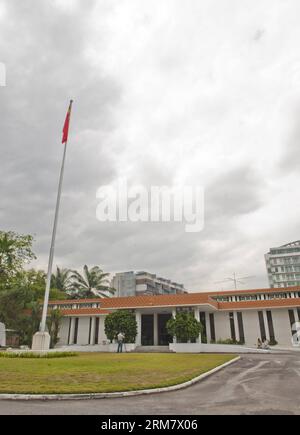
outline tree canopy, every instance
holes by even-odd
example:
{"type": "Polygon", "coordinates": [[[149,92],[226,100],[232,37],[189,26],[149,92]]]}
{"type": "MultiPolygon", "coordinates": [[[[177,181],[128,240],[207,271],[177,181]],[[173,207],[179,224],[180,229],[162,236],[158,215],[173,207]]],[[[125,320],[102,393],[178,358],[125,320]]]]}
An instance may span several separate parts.
{"type": "Polygon", "coordinates": [[[121,310],[122,311],[117,311],[108,315],[105,320],[105,333],[109,340],[113,341],[121,331],[125,336],[125,343],[134,343],[137,335],[137,324],[136,319],[134,314],[129,311],[121,310]]]}
{"type": "Polygon", "coordinates": [[[101,297],[103,298],[108,297],[114,294],[115,290],[111,288],[108,280],[109,274],[104,272],[100,267],[96,266],[90,269],[85,265],[83,269],[83,274],[81,274],[77,271],[73,271],[71,278],[72,282],[71,286],[72,288],[71,293],[73,297],[78,298],[90,298],[101,297]]]}
{"type": "Polygon", "coordinates": [[[16,276],[23,268],[25,264],[31,261],[36,258],[36,257],[32,250],[33,237],[30,235],[20,235],[12,231],[8,232],[0,231],[0,289],[4,287],[8,284],[9,280],[16,276]]]}
{"type": "MultiPolygon", "coordinates": [[[[33,237],[29,235],[21,235],[12,231],[6,232],[0,230],[0,320],[10,329],[15,331],[20,337],[21,344],[31,345],[33,333],[38,331],[41,318],[41,309],[46,287],[46,275],[45,271],[32,269],[28,270],[24,267],[36,258],[32,249],[33,237]]],[[[109,274],[103,272],[101,268],[97,266],[90,269],[84,265],[83,274],[67,269],[57,268],[51,280],[50,300],[58,300],[69,299],[70,297],[81,298],[110,297],[115,291],[109,285],[109,274]]],[[[48,325],[52,341],[52,345],[56,345],[60,323],[60,313],[52,312],[48,319],[48,325]]]]}
{"type": "Polygon", "coordinates": [[[182,312],[177,314],[175,318],[170,319],[167,324],[167,329],[169,334],[177,338],[178,342],[185,343],[197,339],[199,335],[203,333],[203,328],[200,322],[199,323],[191,313],[182,312]]]}

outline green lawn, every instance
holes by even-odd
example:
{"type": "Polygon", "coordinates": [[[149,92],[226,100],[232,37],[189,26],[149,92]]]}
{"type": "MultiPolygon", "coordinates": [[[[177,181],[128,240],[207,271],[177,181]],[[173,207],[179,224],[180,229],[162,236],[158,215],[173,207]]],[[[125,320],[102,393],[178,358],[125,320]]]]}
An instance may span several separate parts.
{"type": "Polygon", "coordinates": [[[169,386],[179,384],[189,380],[235,358],[233,355],[205,355],[183,354],[98,354],[82,354],[78,356],[59,359],[12,359],[0,358],[0,394],[25,394],[92,393],[125,391],[146,389],[169,386]]]}

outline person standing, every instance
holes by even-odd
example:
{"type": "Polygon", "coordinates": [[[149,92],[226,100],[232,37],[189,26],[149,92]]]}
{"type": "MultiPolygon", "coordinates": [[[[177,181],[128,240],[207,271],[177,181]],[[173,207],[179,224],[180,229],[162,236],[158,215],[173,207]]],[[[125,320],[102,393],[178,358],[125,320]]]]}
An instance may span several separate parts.
{"type": "Polygon", "coordinates": [[[123,345],[125,337],[125,335],[121,332],[117,335],[118,347],[117,353],[122,353],[123,351],[123,345]]]}
{"type": "Polygon", "coordinates": [[[262,342],[260,338],[258,338],[257,345],[257,349],[262,349],[262,342]]]}

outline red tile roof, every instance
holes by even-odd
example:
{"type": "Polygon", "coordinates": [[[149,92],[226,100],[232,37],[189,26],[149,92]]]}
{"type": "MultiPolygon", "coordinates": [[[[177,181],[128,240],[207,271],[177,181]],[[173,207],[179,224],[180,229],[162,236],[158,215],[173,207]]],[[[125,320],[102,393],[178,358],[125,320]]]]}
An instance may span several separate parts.
{"type": "Polygon", "coordinates": [[[218,303],[209,297],[209,295],[204,293],[192,293],[190,294],[167,295],[155,296],[141,296],[135,297],[119,298],[103,299],[101,306],[105,308],[115,309],[122,308],[155,307],[180,306],[205,305],[210,305],[215,308],[218,308],[218,303]]]}
{"type": "Polygon", "coordinates": [[[283,299],[267,300],[251,301],[229,302],[219,302],[219,310],[237,310],[258,309],[277,308],[300,307],[300,298],[295,298],[293,299],[283,299]]]}
{"type": "Polygon", "coordinates": [[[80,308],[71,310],[67,309],[64,312],[88,314],[101,314],[101,312],[118,309],[128,309],[156,307],[170,307],[191,306],[206,305],[217,310],[244,309],[272,307],[300,306],[300,299],[286,299],[263,301],[220,302],[216,301],[214,298],[223,296],[246,295],[266,293],[300,292],[300,287],[294,287],[292,288],[260,289],[236,291],[224,292],[215,292],[197,293],[179,294],[175,295],[143,296],[116,298],[101,298],[86,300],[69,300],[51,301],[49,306],[58,305],[77,305],[99,303],[102,308],[80,308]]]}

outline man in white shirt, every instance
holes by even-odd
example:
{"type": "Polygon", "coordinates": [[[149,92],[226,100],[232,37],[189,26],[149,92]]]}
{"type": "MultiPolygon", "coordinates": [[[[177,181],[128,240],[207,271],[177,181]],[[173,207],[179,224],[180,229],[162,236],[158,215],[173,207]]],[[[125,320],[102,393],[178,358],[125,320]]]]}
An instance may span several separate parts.
{"type": "Polygon", "coordinates": [[[125,337],[124,333],[120,332],[117,336],[118,345],[118,349],[117,351],[118,353],[122,353],[123,351],[123,345],[125,337]]]}

